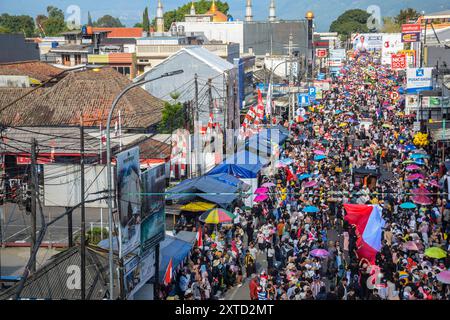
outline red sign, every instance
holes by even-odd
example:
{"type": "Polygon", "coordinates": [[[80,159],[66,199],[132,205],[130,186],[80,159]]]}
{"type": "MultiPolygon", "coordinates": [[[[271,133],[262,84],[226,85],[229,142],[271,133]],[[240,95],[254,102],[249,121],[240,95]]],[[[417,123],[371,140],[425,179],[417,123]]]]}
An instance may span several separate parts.
{"type": "Polygon", "coordinates": [[[402,33],[408,33],[421,32],[421,25],[419,24],[403,24],[402,27],[402,33]]]}
{"type": "Polygon", "coordinates": [[[320,58],[323,58],[327,56],[327,50],[325,49],[317,49],[316,52],[316,56],[320,58]]]}
{"type": "Polygon", "coordinates": [[[392,54],[391,56],[392,60],[391,65],[393,70],[404,69],[408,68],[407,67],[407,61],[406,54],[392,54]]]}
{"type": "MultiPolygon", "coordinates": [[[[19,165],[27,165],[31,164],[31,158],[27,156],[17,156],[16,158],[18,166],[19,165]]],[[[52,159],[44,157],[40,157],[38,156],[36,160],[36,163],[39,164],[49,164],[53,162],[52,159]]]]}
{"type": "Polygon", "coordinates": [[[398,100],[400,98],[400,94],[397,92],[391,92],[390,97],[392,100],[398,100]]]}

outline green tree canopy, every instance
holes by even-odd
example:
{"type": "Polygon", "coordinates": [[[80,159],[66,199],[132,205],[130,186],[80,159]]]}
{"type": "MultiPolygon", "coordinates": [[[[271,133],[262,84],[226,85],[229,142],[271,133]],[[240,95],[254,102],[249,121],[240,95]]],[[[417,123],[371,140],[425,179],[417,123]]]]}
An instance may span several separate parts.
{"type": "Polygon", "coordinates": [[[67,25],[64,18],[64,14],[62,10],[56,7],[52,6],[47,6],[47,16],[41,14],[36,17],[36,22],[37,28],[39,32],[46,36],[55,36],[59,35],[63,32],[68,30],[67,25]]]}
{"type": "Polygon", "coordinates": [[[125,27],[121,22],[119,18],[112,17],[111,15],[104,15],[104,16],[98,19],[94,24],[95,27],[125,27]]]}
{"type": "MultiPolygon", "coordinates": [[[[177,8],[177,9],[165,12],[164,15],[165,29],[169,30],[173,22],[184,21],[185,15],[190,13],[190,9],[193,1],[189,1],[189,2],[177,8]]],[[[195,9],[197,14],[205,14],[211,7],[213,1],[202,0],[194,2],[195,9]]],[[[217,7],[219,11],[220,11],[226,15],[228,15],[229,7],[228,3],[223,1],[215,1],[217,7]]],[[[154,18],[152,21],[152,26],[156,27],[156,21],[154,18]]]]}
{"type": "Polygon", "coordinates": [[[143,31],[148,32],[149,32],[150,28],[150,22],[148,12],[148,7],[146,7],[143,13],[143,20],[142,25],[143,31]]]}
{"type": "Polygon", "coordinates": [[[159,132],[165,134],[169,134],[173,132],[177,129],[183,128],[185,124],[184,111],[183,105],[179,102],[173,103],[166,102],[164,108],[162,112],[162,117],[161,121],[159,125],[159,132]]]}
{"type": "Polygon", "coordinates": [[[412,8],[406,8],[408,9],[404,9],[400,10],[399,14],[394,18],[395,23],[396,23],[401,26],[403,24],[409,23],[409,20],[416,20],[419,18],[420,14],[418,11],[412,8]]]}
{"type": "Polygon", "coordinates": [[[28,37],[32,37],[35,33],[35,26],[34,21],[32,17],[27,15],[10,15],[5,13],[0,16],[0,27],[4,33],[21,33],[28,37]]]}
{"type": "Polygon", "coordinates": [[[367,25],[368,20],[371,15],[365,11],[360,9],[351,9],[353,10],[348,10],[338,17],[330,26],[330,32],[338,32],[341,36],[346,37],[350,36],[352,33],[356,33],[369,32],[367,25]]]}

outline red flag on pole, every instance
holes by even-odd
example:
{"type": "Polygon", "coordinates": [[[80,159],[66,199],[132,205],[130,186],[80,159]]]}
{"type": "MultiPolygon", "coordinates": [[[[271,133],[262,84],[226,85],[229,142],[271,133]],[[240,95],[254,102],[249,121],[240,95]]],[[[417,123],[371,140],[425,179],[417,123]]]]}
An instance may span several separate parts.
{"type": "Polygon", "coordinates": [[[203,246],[203,240],[202,229],[201,226],[198,230],[196,237],[197,243],[197,247],[202,248],[203,246]]]}
{"type": "Polygon", "coordinates": [[[173,265],[172,258],[171,258],[167,267],[164,278],[164,285],[168,286],[171,282],[172,281],[173,265]]]}

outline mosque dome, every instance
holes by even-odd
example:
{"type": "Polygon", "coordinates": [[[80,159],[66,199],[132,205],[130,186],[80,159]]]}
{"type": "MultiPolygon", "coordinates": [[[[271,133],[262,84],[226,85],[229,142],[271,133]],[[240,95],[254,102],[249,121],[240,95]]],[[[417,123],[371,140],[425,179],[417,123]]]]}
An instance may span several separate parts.
{"type": "Polygon", "coordinates": [[[210,9],[206,14],[209,15],[213,15],[213,22],[227,22],[228,20],[228,19],[227,15],[226,15],[217,9],[217,7],[215,3],[215,1],[213,1],[213,2],[210,9]]]}

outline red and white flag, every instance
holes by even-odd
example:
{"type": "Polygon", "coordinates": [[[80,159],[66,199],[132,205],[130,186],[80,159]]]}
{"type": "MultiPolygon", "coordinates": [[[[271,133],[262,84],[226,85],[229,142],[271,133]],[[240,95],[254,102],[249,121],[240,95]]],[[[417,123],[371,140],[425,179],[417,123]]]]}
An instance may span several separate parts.
{"type": "Polygon", "coordinates": [[[197,242],[197,247],[202,248],[203,246],[203,239],[202,228],[200,227],[197,232],[196,238],[197,242]]]}
{"type": "Polygon", "coordinates": [[[173,265],[172,258],[171,258],[167,267],[164,278],[164,285],[168,286],[172,281],[173,265]]]}

